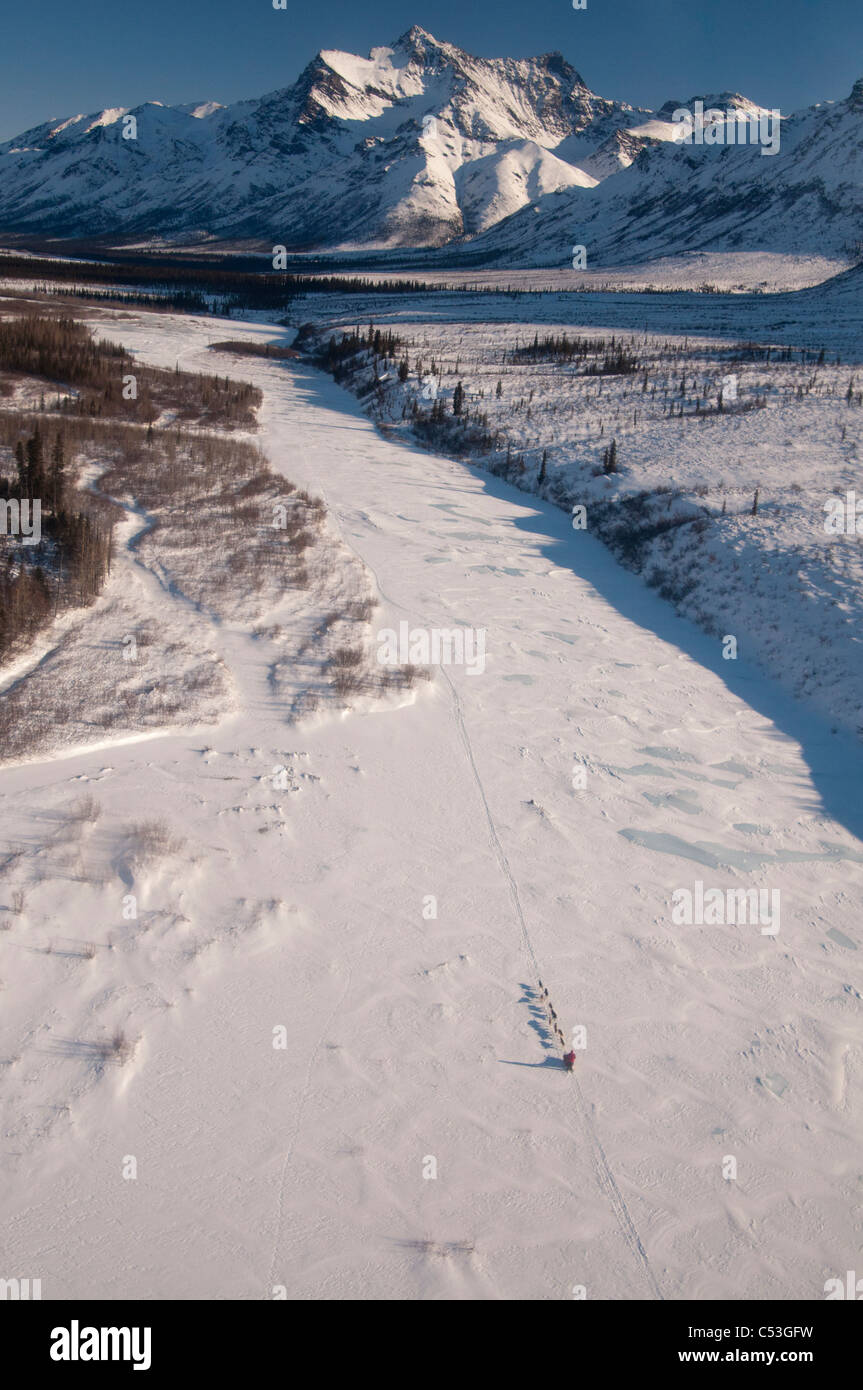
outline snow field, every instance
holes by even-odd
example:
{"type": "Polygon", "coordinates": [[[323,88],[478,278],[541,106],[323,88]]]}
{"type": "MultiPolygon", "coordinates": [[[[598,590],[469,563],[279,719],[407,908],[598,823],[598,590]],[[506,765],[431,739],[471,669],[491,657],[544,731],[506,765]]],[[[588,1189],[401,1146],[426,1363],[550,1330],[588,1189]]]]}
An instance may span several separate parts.
{"type": "MultiPolygon", "coordinates": [[[[306,366],[252,362],[248,372],[263,389],[262,445],[276,468],[323,498],[341,538],[375,576],[381,626],[486,627],[489,656],[482,677],[442,666],[409,703],[322,714],[292,730],[269,690],[261,642],[223,632],[223,656],[244,698],[218,727],[2,771],[2,815],[14,860],[2,889],[26,888],[25,913],[6,911],[2,934],[4,1092],[13,1116],[0,1201],[10,1263],[43,1279],[43,1296],[177,1297],[422,1298],[571,1299],[578,1285],[592,1298],[814,1298],[854,1261],[853,1217],[860,1198],[860,994],[854,979],[861,855],[842,788],[852,786],[861,755],[744,662],[727,674],[710,643],[557,509],[486,474],[379,436],[348,395],[306,366]],[[671,895],[695,882],[781,889],[782,929],[774,939],[752,927],[674,926],[671,895]],[[566,1031],[583,1025],[588,1044],[568,1078],[535,999],[535,973],[547,984],[566,1031]],[[70,807],[85,793],[101,802],[97,821],[70,823],[70,807]],[[136,1046],[122,1065],[103,1055],[117,1028],[136,1046]],[[97,946],[93,956],[40,949],[61,936],[97,946]],[[174,849],[143,860],[128,849],[140,837],[174,849]],[[276,766],[291,770],[285,789],[272,785],[276,766]],[[128,894],[137,897],[137,920],[122,917],[128,894]],[[722,1177],[728,1155],[738,1160],[737,1179],[722,1177]]],[[[210,322],[141,315],[123,325],[126,344],[155,364],[184,354],[203,367],[210,322]]]]}

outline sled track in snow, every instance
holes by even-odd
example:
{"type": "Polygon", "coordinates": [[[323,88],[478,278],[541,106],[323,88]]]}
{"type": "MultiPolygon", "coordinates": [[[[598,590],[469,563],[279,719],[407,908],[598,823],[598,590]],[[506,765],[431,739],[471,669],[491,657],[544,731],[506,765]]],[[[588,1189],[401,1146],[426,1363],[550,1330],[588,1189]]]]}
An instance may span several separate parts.
{"type": "Polygon", "coordinates": [[[281,1168],[278,1192],[276,1228],[274,1235],[272,1253],[268,1276],[268,1289],[267,1298],[271,1298],[284,1221],[284,1199],[287,1176],[301,1128],[303,1112],[311,1089],[311,1078],[314,1067],[328,1029],[342,1006],[351,986],[352,970],[348,965],[348,977],[341,995],[326,1021],[323,1029],[310,1055],[302,1093],[296,1108],[295,1122],[288,1146],[285,1152],[281,1168]]]}
{"type": "Polygon", "coordinates": [[[500,840],[474,756],[471,742],[466,728],[460,696],[445,667],[439,666],[452,694],[455,717],[460,737],[483,804],[489,828],[491,844],[501,870],[507,882],[510,894],[519,923],[524,946],[533,966],[536,978],[541,979],[539,965],[528,931],[516,882],[500,840]]]}
{"type": "Polygon", "coordinates": [[[654,1274],[648,1257],[633,1221],[625,1200],[619,1188],[601,1142],[590,1118],[586,1102],[578,1079],[573,1074],[571,1078],[575,1088],[573,1101],[578,1118],[582,1121],[584,1131],[593,1152],[594,1165],[601,1187],[605,1190],[625,1240],[634,1256],[641,1265],[657,1300],[664,1301],[664,1296],[654,1274]]]}
{"type": "MultiPolygon", "coordinates": [[[[589,1113],[582,1088],[573,1074],[570,1078],[575,1088],[572,1099],[576,1117],[585,1135],[600,1189],[606,1194],[624,1240],[636,1264],[640,1265],[656,1300],[665,1300],[625,1200],[618,1185],[589,1113]]],[[[471,742],[466,726],[460,696],[445,667],[439,666],[450,689],[457,728],[485,811],[492,848],[507,885],[519,925],[525,951],[535,971],[535,978],[541,978],[539,965],[526,922],[516,880],[501,842],[475,759],[471,742]]],[[[331,506],[320,488],[329,512],[339,521],[343,541],[372,575],[380,595],[387,603],[411,617],[417,617],[406,606],[392,599],[383,589],[374,569],[349,541],[345,533],[346,517],[331,506]]],[[[420,620],[432,626],[424,616],[420,620]]]]}
{"type": "MultiPolygon", "coordinates": [[[[606,1194],[624,1238],[636,1262],[640,1263],[656,1298],[665,1301],[624,1198],[620,1190],[590,1116],[580,1083],[573,1073],[571,1080],[575,1088],[573,1099],[576,1115],[587,1139],[600,1187],[606,1194]]],[[[476,763],[465,723],[461,701],[456,688],[445,668],[440,667],[452,693],[457,726],[486,813],[492,846],[502,872],[507,881],[520,928],[525,949],[534,968],[537,979],[541,978],[539,966],[526,923],[516,882],[498,834],[476,763]]]]}

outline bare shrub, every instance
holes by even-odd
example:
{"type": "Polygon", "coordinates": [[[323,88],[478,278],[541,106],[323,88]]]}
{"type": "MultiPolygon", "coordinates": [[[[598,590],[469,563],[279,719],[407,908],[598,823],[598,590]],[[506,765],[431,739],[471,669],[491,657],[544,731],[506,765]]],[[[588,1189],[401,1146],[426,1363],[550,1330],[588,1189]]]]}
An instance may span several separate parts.
{"type": "Polygon", "coordinates": [[[127,856],[131,863],[139,865],[180,853],[186,841],[174,835],[165,821],[161,819],[155,819],[132,824],[127,831],[127,856]]]}
{"type": "Polygon", "coordinates": [[[411,1239],[397,1242],[401,1246],[421,1254],[442,1259],[448,1259],[461,1256],[472,1256],[475,1252],[475,1245],[472,1240],[456,1241],[436,1241],[429,1239],[411,1239]]]}
{"type": "Polygon", "coordinates": [[[22,888],[18,888],[12,891],[11,900],[11,911],[19,916],[24,913],[26,902],[26,889],[22,888]]]}
{"type": "Polygon", "coordinates": [[[137,1044],[137,1040],[129,1038],[125,1031],[118,1028],[113,1034],[110,1040],[98,1045],[99,1054],[104,1061],[112,1061],[121,1066],[133,1059],[137,1044]]]}
{"type": "Polygon", "coordinates": [[[346,670],[359,667],[363,659],[363,653],[361,648],[357,647],[340,646],[333,651],[331,658],[331,664],[334,668],[346,670]]]}
{"type": "Polygon", "coordinates": [[[95,823],[101,815],[101,805],[92,794],[85,794],[76,800],[69,809],[68,815],[70,820],[75,823],[95,823]]]}
{"type": "Polygon", "coordinates": [[[417,680],[430,680],[431,674],[428,668],[410,664],[388,668],[384,674],[382,684],[385,689],[411,689],[417,680]]]}
{"type": "Polygon", "coordinates": [[[297,696],[293,703],[291,710],[291,719],[297,720],[314,713],[318,710],[320,703],[320,694],[316,691],[302,691],[297,696]]]}
{"type": "Polygon", "coordinates": [[[292,534],[288,533],[288,544],[292,552],[297,555],[301,555],[310,547],[314,544],[314,537],[308,529],[304,528],[292,534]]]}
{"type": "Polygon", "coordinates": [[[362,682],[360,670],[363,659],[363,648],[357,647],[340,646],[333,651],[329,663],[333,688],[341,697],[356,693],[361,688],[362,682]]]}
{"type": "Polygon", "coordinates": [[[353,601],[346,606],[346,616],[355,622],[366,622],[370,621],[378,605],[374,598],[369,597],[353,601]]]}

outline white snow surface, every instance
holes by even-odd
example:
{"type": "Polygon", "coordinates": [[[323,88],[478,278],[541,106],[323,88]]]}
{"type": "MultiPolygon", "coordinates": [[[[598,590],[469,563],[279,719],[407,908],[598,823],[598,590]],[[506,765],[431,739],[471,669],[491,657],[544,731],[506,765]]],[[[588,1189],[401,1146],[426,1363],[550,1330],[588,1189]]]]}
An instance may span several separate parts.
{"type": "MultiPolygon", "coordinates": [[[[0,1076],[6,1112],[0,1200],[6,1267],[43,1281],[43,1298],[230,1298],[419,1299],[568,1299],[578,1284],[593,1298],[813,1298],[857,1260],[863,1161],[859,899],[863,873],[850,800],[861,758],[749,671],[722,672],[709,644],[557,510],[473,470],[381,438],[348,395],[305,365],[247,360],[244,373],[263,387],[262,443],[274,467],[324,496],[342,535],[376,577],[380,626],[486,628],[488,659],[483,675],[442,667],[412,701],[289,727],[271,691],[261,649],[239,627],[223,633],[221,653],[239,693],[239,708],[204,735],[177,734],[0,771],[0,807],[7,860],[2,884],[0,1076]],[[708,886],[780,889],[782,928],[672,925],[671,894],[701,879],[708,886]],[[142,865],[122,850],[125,824],[158,817],[186,840],[177,854],[142,865]],[[588,1044],[568,1077],[532,998],[541,977],[565,1030],[584,1025],[588,1044]],[[138,1044],[125,1066],[101,1062],[98,1047],[119,1026],[138,1044]],[[85,792],[102,803],[100,820],[70,835],[68,809],[85,792]],[[288,790],[272,786],[276,766],[290,769],[288,790]],[[137,920],[122,918],[127,894],[138,897],[137,920]],[[27,889],[23,913],[10,911],[14,889],[27,889]],[[737,1180],[722,1178],[728,1155],[738,1162],[737,1180]]],[[[139,314],[107,319],[104,327],[151,363],[213,370],[214,321],[139,314]]],[[[231,323],[229,336],[275,337],[273,329],[231,323]]]]}

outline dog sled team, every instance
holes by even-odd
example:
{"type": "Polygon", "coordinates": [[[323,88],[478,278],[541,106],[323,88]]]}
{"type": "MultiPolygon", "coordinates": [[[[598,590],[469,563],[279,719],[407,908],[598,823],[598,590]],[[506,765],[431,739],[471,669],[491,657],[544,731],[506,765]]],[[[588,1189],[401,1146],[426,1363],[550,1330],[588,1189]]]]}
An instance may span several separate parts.
{"type": "MultiPolygon", "coordinates": [[[[545,1006],[549,1024],[562,1048],[566,1048],[566,1041],[562,1030],[559,1024],[557,1015],[550,1001],[548,990],[543,985],[542,981],[538,980],[540,997],[545,1006]]],[[[563,1052],[563,1066],[568,1071],[572,1071],[575,1063],[575,1049],[563,1052]]]]}

